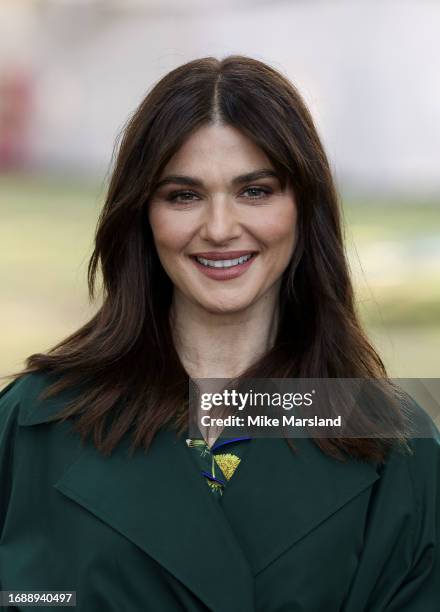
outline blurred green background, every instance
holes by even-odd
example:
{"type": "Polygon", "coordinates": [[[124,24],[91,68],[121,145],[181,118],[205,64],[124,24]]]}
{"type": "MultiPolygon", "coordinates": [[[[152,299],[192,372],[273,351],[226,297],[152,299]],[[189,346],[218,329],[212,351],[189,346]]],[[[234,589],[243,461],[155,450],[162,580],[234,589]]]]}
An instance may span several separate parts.
{"type": "MultiPolygon", "coordinates": [[[[89,304],[86,285],[87,264],[93,248],[93,238],[97,219],[105,194],[104,186],[28,176],[4,175],[0,177],[0,241],[2,252],[0,264],[2,293],[0,375],[6,375],[22,367],[27,356],[34,352],[45,351],[87,321],[100,304],[89,304]]],[[[393,377],[440,377],[440,208],[437,202],[344,198],[343,203],[347,252],[355,286],[360,315],[373,343],[377,347],[393,377]]]]}

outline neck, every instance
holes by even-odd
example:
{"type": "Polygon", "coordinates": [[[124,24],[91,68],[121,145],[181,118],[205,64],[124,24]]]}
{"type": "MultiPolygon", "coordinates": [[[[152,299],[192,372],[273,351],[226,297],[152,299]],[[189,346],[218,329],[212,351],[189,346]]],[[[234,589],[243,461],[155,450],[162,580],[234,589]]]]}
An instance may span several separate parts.
{"type": "Polygon", "coordinates": [[[237,376],[264,354],[274,345],[278,322],[278,292],[269,292],[257,302],[243,311],[231,313],[216,313],[208,311],[199,305],[189,301],[184,295],[175,290],[170,311],[170,322],[177,353],[189,375],[193,378],[232,378],[237,376]]]}

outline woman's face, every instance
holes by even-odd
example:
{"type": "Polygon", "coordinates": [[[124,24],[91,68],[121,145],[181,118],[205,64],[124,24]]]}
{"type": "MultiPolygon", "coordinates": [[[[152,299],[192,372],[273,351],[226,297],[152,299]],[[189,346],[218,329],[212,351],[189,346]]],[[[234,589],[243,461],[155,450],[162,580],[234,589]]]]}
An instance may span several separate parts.
{"type": "Polygon", "coordinates": [[[174,284],[175,291],[195,305],[213,313],[233,313],[249,308],[259,300],[278,295],[281,277],[293,253],[296,241],[297,211],[293,191],[288,185],[283,192],[273,166],[264,152],[237,129],[228,125],[210,124],[199,129],[190,136],[165,167],[149,203],[149,219],[157,252],[163,267],[174,284]]]}

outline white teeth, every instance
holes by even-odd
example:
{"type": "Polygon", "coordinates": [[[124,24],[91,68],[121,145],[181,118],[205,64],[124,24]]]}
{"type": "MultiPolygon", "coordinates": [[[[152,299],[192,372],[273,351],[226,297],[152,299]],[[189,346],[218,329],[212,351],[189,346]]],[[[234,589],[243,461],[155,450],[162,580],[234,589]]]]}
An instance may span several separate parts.
{"type": "Polygon", "coordinates": [[[252,254],[249,254],[236,259],[224,260],[209,260],[202,257],[196,257],[197,261],[202,264],[208,267],[221,268],[226,268],[234,266],[241,264],[245,262],[251,258],[252,254]]]}

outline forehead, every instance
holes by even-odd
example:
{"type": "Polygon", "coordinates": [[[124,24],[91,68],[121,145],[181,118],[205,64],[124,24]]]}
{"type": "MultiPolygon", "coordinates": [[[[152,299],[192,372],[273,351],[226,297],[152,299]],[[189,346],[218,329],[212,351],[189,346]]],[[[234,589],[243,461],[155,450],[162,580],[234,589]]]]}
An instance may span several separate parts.
{"type": "Polygon", "coordinates": [[[199,128],[189,136],[180,148],[167,163],[163,171],[162,176],[171,172],[194,174],[223,172],[237,174],[241,171],[246,172],[262,166],[269,168],[273,167],[265,152],[248,137],[235,127],[227,125],[211,124],[199,128]]]}

